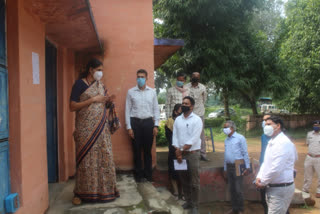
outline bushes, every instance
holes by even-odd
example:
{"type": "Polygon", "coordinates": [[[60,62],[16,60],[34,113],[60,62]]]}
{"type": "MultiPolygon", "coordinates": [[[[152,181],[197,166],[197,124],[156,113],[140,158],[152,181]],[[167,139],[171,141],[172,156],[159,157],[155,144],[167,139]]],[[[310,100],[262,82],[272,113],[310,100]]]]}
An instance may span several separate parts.
{"type": "Polygon", "coordinates": [[[205,119],[205,127],[208,128],[212,127],[213,128],[220,127],[220,129],[223,125],[225,121],[226,120],[222,117],[218,118],[208,119],[205,119]]]}
{"type": "Polygon", "coordinates": [[[156,138],[156,146],[168,146],[168,142],[166,138],[165,131],[165,121],[160,121],[158,130],[158,134],[156,138]]]}

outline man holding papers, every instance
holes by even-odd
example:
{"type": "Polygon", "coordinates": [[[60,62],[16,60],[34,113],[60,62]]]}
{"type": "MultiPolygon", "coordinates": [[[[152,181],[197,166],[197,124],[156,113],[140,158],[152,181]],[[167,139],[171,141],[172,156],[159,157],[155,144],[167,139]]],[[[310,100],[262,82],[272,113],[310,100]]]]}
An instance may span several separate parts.
{"type": "Polygon", "coordinates": [[[193,214],[198,214],[199,192],[200,188],[199,165],[199,160],[201,144],[201,141],[200,137],[202,129],[203,124],[201,118],[193,113],[193,109],[195,104],[194,98],[187,96],[182,99],[183,100],[181,108],[183,113],[182,115],[176,118],[173,129],[172,145],[176,148],[176,155],[178,163],[182,164],[187,163],[187,170],[179,170],[179,174],[181,181],[186,203],[181,206],[185,209],[192,209],[191,212],[193,214]]]}
{"type": "Polygon", "coordinates": [[[246,139],[240,134],[236,132],[236,126],[234,122],[228,119],[224,125],[223,131],[227,137],[225,140],[224,166],[224,178],[228,181],[229,185],[229,189],[231,197],[232,210],[229,211],[228,214],[242,214],[244,210],[243,187],[243,175],[249,174],[250,170],[250,163],[248,154],[247,149],[246,139]],[[244,162],[245,168],[241,174],[237,173],[237,162],[241,162],[239,161],[244,162]]]}

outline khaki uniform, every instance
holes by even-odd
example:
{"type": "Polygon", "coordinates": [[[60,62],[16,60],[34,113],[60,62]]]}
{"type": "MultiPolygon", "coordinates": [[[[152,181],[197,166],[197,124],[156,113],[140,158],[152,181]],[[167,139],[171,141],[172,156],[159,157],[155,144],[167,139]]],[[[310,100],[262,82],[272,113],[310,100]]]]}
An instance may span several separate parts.
{"type": "Polygon", "coordinates": [[[306,143],[308,146],[308,154],[306,157],[304,165],[304,182],[303,191],[305,192],[309,192],[310,185],[312,184],[312,180],[314,172],[314,170],[317,174],[318,178],[318,182],[317,189],[316,193],[320,193],[320,134],[313,131],[309,131],[307,135],[306,143]],[[315,156],[319,156],[319,157],[315,157],[315,156]]]}

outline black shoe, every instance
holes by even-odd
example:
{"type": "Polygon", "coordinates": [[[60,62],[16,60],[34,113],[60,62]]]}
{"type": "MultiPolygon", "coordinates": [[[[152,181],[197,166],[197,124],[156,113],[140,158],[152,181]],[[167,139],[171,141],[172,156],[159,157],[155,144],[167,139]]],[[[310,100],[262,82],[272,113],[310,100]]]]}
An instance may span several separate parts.
{"type": "Polygon", "coordinates": [[[183,204],[182,207],[184,209],[188,209],[192,208],[192,205],[189,203],[187,202],[183,204]]]}
{"type": "Polygon", "coordinates": [[[204,156],[200,156],[200,160],[203,161],[209,161],[209,159],[204,156]]]}

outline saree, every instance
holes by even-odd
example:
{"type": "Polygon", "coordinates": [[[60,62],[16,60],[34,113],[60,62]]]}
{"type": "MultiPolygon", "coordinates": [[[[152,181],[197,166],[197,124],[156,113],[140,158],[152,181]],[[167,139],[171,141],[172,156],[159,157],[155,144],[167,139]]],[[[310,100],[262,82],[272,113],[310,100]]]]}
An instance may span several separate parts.
{"type": "MultiPolygon", "coordinates": [[[[114,133],[119,128],[120,124],[113,103],[92,103],[92,104],[77,111],[76,116],[74,138],[76,145],[76,163],[77,167],[75,180],[76,180],[74,191],[75,196],[86,202],[109,202],[120,196],[116,186],[116,177],[115,166],[113,158],[111,139],[110,133],[114,133]]],[[[98,95],[106,95],[107,93],[102,83],[98,81],[96,81],[87,88],[80,96],[80,103],[98,95]]]]}

